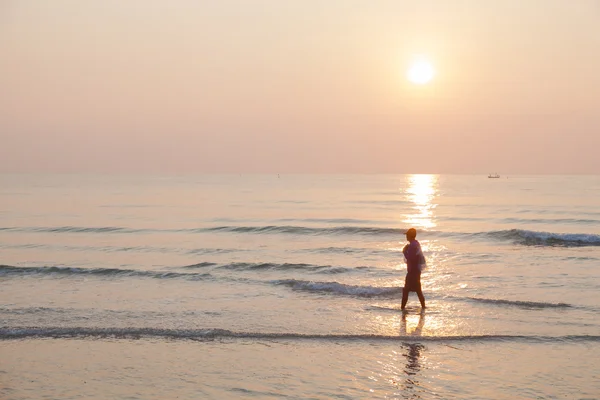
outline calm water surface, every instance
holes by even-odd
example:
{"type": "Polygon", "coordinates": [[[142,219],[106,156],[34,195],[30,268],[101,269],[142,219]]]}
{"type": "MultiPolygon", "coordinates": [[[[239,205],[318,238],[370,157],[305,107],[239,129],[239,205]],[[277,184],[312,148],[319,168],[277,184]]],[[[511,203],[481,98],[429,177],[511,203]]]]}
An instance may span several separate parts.
{"type": "Polygon", "coordinates": [[[490,179],[484,176],[405,175],[339,175],[151,177],[143,176],[0,175],[0,397],[8,399],[55,398],[65,399],[266,398],[360,399],[365,398],[474,399],[557,398],[600,399],[600,176],[514,176],[490,179]],[[415,294],[410,294],[408,314],[398,310],[406,267],[400,250],[404,244],[403,230],[415,226],[429,265],[421,277],[428,308],[422,312],[415,294]]]}

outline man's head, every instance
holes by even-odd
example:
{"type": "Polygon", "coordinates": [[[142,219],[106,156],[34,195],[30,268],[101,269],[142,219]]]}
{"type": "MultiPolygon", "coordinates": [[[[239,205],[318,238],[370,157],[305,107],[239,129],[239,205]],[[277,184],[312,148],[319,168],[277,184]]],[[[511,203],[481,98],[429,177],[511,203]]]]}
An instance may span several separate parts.
{"type": "Polygon", "coordinates": [[[406,233],[406,237],[408,241],[415,240],[417,235],[416,229],[412,228],[410,228],[404,233],[406,233]]]}

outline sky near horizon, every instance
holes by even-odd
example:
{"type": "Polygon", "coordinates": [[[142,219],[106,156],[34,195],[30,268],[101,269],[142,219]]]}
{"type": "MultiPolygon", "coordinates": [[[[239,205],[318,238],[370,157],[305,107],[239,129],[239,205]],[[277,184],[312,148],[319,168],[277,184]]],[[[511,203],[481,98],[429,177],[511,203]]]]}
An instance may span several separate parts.
{"type": "Polygon", "coordinates": [[[600,2],[595,0],[464,1],[344,0],[222,0],[218,1],[98,0],[0,0],[0,172],[219,173],[533,173],[600,174],[600,2]],[[407,80],[406,73],[416,56],[427,58],[436,73],[428,84],[418,85],[407,80]]]}

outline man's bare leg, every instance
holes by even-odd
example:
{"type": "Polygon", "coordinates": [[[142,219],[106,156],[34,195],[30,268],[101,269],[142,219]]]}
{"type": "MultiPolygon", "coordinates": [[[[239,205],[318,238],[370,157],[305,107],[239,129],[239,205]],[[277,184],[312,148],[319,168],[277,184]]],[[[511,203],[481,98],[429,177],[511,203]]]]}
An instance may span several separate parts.
{"type": "Polygon", "coordinates": [[[421,304],[421,306],[424,310],[426,308],[425,303],[425,299],[421,289],[416,292],[417,293],[419,300],[421,304]]]}
{"type": "Polygon", "coordinates": [[[403,288],[403,292],[402,299],[401,309],[404,310],[408,300],[409,292],[409,291],[405,289],[407,288],[403,288]]]}

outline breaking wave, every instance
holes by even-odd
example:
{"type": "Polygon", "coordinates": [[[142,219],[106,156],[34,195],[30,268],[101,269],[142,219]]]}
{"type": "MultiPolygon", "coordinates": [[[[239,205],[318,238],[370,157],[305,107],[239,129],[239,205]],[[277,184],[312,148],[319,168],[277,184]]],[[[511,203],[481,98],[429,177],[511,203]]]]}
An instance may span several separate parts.
{"type": "Polygon", "coordinates": [[[267,226],[219,226],[199,229],[198,231],[230,232],[235,233],[263,233],[261,234],[275,233],[305,235],[380,235],[403,234],[405,229],[394,228],[372,227],[343,226],[331,227],[308,227],[288,225],[269,225],[267,226]]]}
{"type": "MultiPolygon", "coordinates": [[[[232,225],[222,225],[218,226],[195,228],[167,229],[149,228],[144,229],[121,227],[80,227],[74,226],[52,227],[0,227],[2,231],[50,233],[115,234],[166,233],[183,234],[213,233],[256,234],[280,234],[304,236],[360,236],[403,237],[405,229],[390,227],[366,226],[345,226],[314,227],[290,225],[240,226],[232,225]]],[[[589,246],[600,246],[600,235],[588,233],[559,233],[535,231],[522,229],[508,229],[503,230],[476,232],[462,232],[422,231],[419,236],[427,239],[448,238],[457,238],[461,240],[482,240],[507,241],[526,246],[558,246],[566,247],[589,246]]],[[[226,253],[236,251],[233,249],[195,249],[196,253],[226,253]]],[[[327,250],[335,250],[331,248],[327,250]]]]}
{"type": "MultiPolygon", "coordinates": [[[[169,279],[178,278],[192,280],[200,280],[210,278],[211,274],[207,272],[203,273],[141,270],[114,268],[86,268],[59,266],[40,266],[36,267],[20,266],[0,265],[0,276],[28,276],[33,275],[76,276],[81,275],[105,277],[145,277],[159,279],[169,279]]],[[[208,269],[213,270],[218,269],[240,271],[259,271],[263,270],[284,271],[299,271],[318,274],[341,274],[368,270],[374,268],[365,266],[349,267],[325,265],[316,265],[301,263],[272,263],[268,262],[258,263],[240,262],[221,264],[210,262],[201,262],[192,265],[188,265],[180,268],[189,270],[198,269],[208,269]]]]}
{"type": "Polygon", "coordinates": [[[600,235],[594,234],[562,233],[541,232],[517,229],[511,229],[509,230],[495,231],[479,233],[473,235],[480,236],[486,236],[500,240],[508,240],[518,244],[529,246],[559,246],[566,247],[589,246],[600,246],[600,235]]]}
{"type": "Polygon", "coordinates": [[[366,270],[371,268],[369,267],[346,267],[326,265],[317,265],[302,263],[270,263],[268,262],[258,263],[238,262],[226,264],[219,264],[211,262],[203,262],[182,267],[188,269],[195,269],[213,267],[216,269],[222,269],[240,271],[268,270],[281,271],[291,271],[295,270],[314,273],[329,274],[335,274],[348,273],[357,270],[366,270]]]}
{"type": "Polygon", "coordinates": [[[363,270],[369,267],[358,267],[354,268],[344,267],[336,267],[328,265],[316,265],[301,263],[249,263],[239,262],[237,263],[226,264],[216,267],[220,269],[237,270],[251,271],[254,270],[267,270],[288,271],[295,270],[315,273],[336,274],[352,272],[354,270],[359,269],[363,270]]]}
{"type": "Polygon", "coordinates": [[[317,282],[292,279],[288,279],[273,281],[275,285],[284,285],[290,287],[294,290],[322,293],[327,293],[337,295],[360,297],[365,297],[369,298],[374,297],[396,297],[402,294],[403,287],[383,287],[365,286],[349,285],[336,282],[317,282]]]}
{"type": "MultiPolygon", "coordinates": [[[[531,246],[562,246],[566,247],[585,246],[600,246],[600,235],[596,234],[570,233],[560,233],[542,232],[519,229],[510,229],[506,230],[478,232],[474,233],[427,231],[423,232],[421,236],[434,238],[443,237],[453,237],[462,239],[477,238],[491,239],[501,241],[511,241],[517,244],[531,246]]],[[[325,227],[279,226],[274,225],[270,226],[220,226],[202,229],[202,231],[266,234],[270,233],[274,234],[315,235],[353,235],[376,236],[388,236],[393,235],[402,236],[406,230],[398,228],[347,226],[325,227]]]]}
{"type": "Polygon", "coordinates": [[[573,306],[569,304],[565,303],[552,303],[544,302],[522,301],[514,300],[494,299],[467,297],[466,299],[470,301],[481,303],[497,305],[504,306],[512,306],[530,309],[558,308],[572,308],[573,306]]]}

